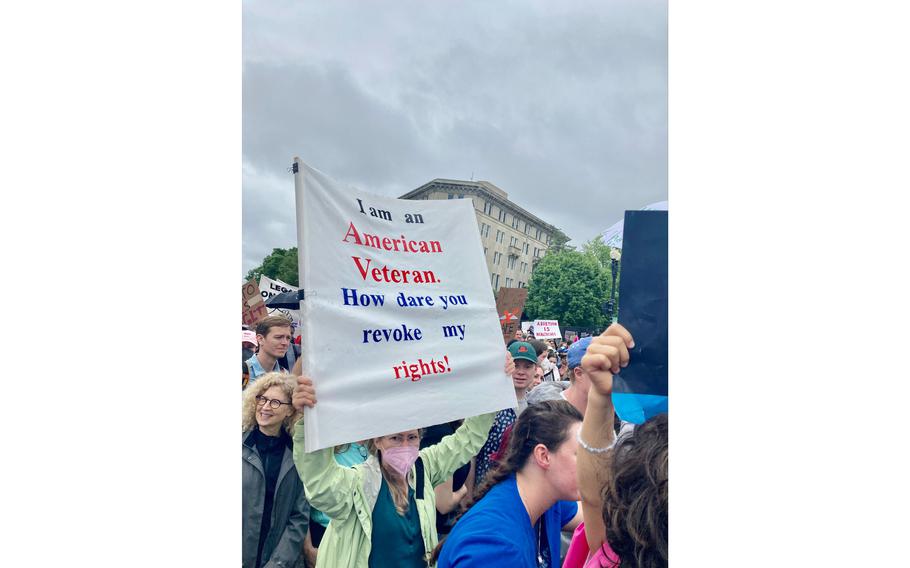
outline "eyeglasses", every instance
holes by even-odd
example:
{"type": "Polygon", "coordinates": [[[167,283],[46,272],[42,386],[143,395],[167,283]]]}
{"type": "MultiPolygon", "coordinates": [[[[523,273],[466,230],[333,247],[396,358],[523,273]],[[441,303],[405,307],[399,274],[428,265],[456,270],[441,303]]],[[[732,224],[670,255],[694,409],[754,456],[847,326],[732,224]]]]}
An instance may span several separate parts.
{"type": "Polygon", "coordinates": [[[293,403],[285,402],[281,401],[277,399],[269,399],[263,396],[260,395],[256,396],[257,406],[264,406],[267,402],[272,409],[278,409],[282,405],[290,405],[293,403]]]}

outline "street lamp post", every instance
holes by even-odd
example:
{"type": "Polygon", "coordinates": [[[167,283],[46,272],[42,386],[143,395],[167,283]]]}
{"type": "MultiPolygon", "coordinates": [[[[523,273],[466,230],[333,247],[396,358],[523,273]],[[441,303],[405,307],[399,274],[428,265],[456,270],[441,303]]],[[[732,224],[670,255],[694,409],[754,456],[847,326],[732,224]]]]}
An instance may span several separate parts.
{"type": "Polygon", "coordinates": [[[607,307],[608,326],[613,323],[615,312],[615,284],[618,268],[619,261],[621,257],[620,249],[612,248],[610,254],[611,284],[611,292],[607,307]]]}

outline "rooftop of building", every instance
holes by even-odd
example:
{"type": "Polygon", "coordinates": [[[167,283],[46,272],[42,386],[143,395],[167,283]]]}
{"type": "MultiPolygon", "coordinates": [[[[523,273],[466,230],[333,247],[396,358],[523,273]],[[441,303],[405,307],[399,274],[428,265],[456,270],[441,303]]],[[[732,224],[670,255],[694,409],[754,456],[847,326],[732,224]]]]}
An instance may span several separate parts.
{"type": "Polygon", "coordinates": [[[399,199],[412,199],[432,190],[449,190],[473,192],[490,198],[495,203],[497,202],[518,213],[547,230],[552,234],[560,229],[546,222],[509,200],[507,192],[487,181],[472,181],[437,178],[409,192],[400,196],[399,199]]]}

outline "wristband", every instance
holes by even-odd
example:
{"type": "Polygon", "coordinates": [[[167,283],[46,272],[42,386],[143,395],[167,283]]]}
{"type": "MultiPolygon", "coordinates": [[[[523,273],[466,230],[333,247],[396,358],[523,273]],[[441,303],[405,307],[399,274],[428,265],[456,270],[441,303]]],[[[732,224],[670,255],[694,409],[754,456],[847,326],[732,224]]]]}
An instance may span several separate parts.
{"type": "Polygon", "coordinates": [[[615,443],[615,441],[608,446],[604,448],[595,448],[588,445],[581,437],[581,428],[579,428],[577,435],[577,440],[580,446],[590,453],[600,454],[605,453],[611,449],[615,443]]]}

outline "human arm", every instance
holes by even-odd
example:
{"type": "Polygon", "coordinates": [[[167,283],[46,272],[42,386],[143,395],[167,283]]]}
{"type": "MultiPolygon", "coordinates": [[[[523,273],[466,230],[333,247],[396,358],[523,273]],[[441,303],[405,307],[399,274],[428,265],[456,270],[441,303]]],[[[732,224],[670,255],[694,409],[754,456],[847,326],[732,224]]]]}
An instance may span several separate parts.
{"type": "MultiPolygon", "coordinates": [[[[633,338],[621,324],[612,324],[602,335],[593,339],[581,361],[582,368],[590,378],[591,382],[586,409],[579,436],[590,448],[609,448],[614,442],[613,420],[612,387],[613,375],[628,364],[630,348],[634,346],[633,338]]],[[[579,492],[581,496],[586,537],[590,550],[598,550],[605,539],[605,528],[602,516],[602,489],[608,480],[612,451],[596,453],[579,446],[577,457],[577,471],[579,492]]]]}
{"type": "MultiPolygon", "coordinates": [[[[306,497],[313,506],[332,518],[345,518],[353,508],[355,492],[360,483],[360,472],[355,469],[342,467],[335,461],[332,447],[326,448],[308,453],[304,451],[305,438],[304,417],[295,424],[293,439],[293,455],[296,468],[304,485],[306,497]]],[[[316,404],[315,390],[311,379],[301,376],[296,379],[297,385],[292,396],[292,403],[296,409],[302,410],[306,407],[312,407],[316,404]]]]}
{"type": "MultiPolygon", "coordinates": [[[[495,417],[497,413],[489,413],[466,419],[453,435],[443,438],[441,442],[425,449],[421,450],[420,455],[427,469],[428,479],[434,487],[442,483],[453,475],[454,471],[469,461],[485,444],[495,417]]],[[[510,376],[514,372],[515,364],[511,354],[506,350],[505,357],[504,373],[510,376]]]]}
{"type": "Polygon", "coordinates": [[[304,542],[303,551],[306,568],[315,568],[317,559],[318,549],[313,546],[312,541],[312,533],[308,531],[304,542]]]}
{"type": "Polygon", "coordinates": [[[308,532],[310,507],[305,495],[303,488],[301,488],[284,530],[267,562],[262,568],[291,568],[295,566],[300,555],[303,542],[308,532]]]}
{"type": "Polygon", "coordinates": [[[420,456],[424,463],[429,481],[434,488],[441,484],[451,477],[457,469],[469,461],[485,443],[496,413],[489,413],[482,415],[468,418],[453,434],[442,439],[439,443],[420,451],[420,456]]]}
{"type": "Polygon", "coordinates": [[[575,514],[570,517],[566,522],[565,519],[561,529],[563,531],[574,531],[583,520],[583,508],[580,502],[575,503],[577,506],[575,514]]]}
{"type": "Polygon", "coordinates": [[[441,514],[446,514],[454,510],[467,494],[467,487],[464,485],[456,491],[453,490],[453,478],[450,478],[434,488],[436,499],[436,510],[441,514]]]}

